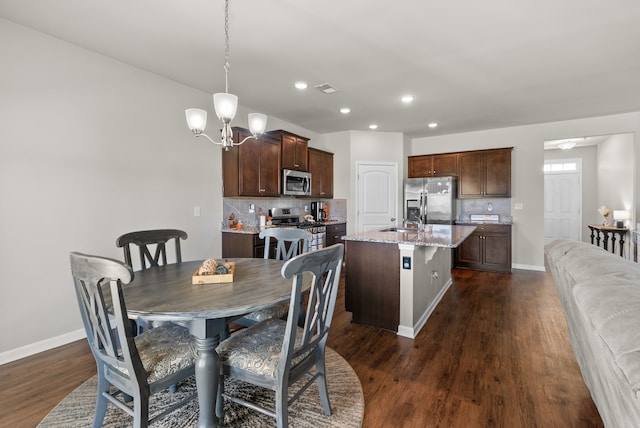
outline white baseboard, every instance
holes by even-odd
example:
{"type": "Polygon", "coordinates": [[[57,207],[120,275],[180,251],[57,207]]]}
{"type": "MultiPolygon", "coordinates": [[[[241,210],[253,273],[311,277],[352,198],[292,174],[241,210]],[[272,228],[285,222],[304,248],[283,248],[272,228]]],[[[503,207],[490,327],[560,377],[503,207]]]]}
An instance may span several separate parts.
{"type": "Polygon", "coordinates": [[[61,335],[34,343],[0,353],[0,365],[1,365],[45,351],[67,344],[80,339],[86,338],[86,334],[84,328],[83,328],[61,335]]]}
{"type": "Polygon", "coordinates": [[[544,266],[529,265],[519,264],[512,264],[512,268],[515,269],[538,271],[545,272],[546,270],[544,266]]]}
{"type": "Polygon", "coordinates": [[[407,326],[399,325],[397,335],[414,339],[418,334],[426,323],[429,317],[435,309],[438,304],[446,292],[452,284],[452,280],[450,278],[445,285],[440,291],[431,304],[427,307],[425,311],[416,324],[412,328],[407,326]]]}

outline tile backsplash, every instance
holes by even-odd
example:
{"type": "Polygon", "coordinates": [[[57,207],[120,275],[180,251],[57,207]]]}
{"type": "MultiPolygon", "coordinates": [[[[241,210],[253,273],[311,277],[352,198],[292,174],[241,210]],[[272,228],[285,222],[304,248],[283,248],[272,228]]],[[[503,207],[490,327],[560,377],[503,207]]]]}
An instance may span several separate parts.
{"type": "MultiPolygon", "coordinates": [[[[281,197],[279,198],[257,198],[253,199],[223,198],[223,218],[221,221],[222,228],[226,228],[226,220],[232,212],[238,220],[241,220],[246,226],[257,226],[259,223],[258,215],[261,210],[267,215],[269,210],[273,208],[298,207],[302,215],[307,214],[304,210],[305,205],[309,207],[313,200],[307,199],[281,197]],[[249,213],[251,203],[255,206],[255,212],[249,213]]],[[[347,215],[347,199],[317,199],[328,205],[329,221],[346,221],[347,215]]]]}
{"type": "Polygon", "coordinates": [[[497,198],[493,199],[487,198],[482,199],[457,199],[457,205],[458,221],[468,221],[471,214],[497,214],[500,216],[500,220],[510,222],[511,220],[511,198],[497,198]]]}

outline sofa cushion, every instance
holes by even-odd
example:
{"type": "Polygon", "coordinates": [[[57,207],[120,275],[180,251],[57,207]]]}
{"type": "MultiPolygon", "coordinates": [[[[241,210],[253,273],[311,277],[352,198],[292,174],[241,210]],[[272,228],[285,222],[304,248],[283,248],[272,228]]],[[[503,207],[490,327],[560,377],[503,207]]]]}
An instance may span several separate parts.
{"type": "Polygon", "coordinates": [[[579,310],[592,329],[597,333],[611,353],[617,366],[626,378],[637,397],[640,389],[640,283],[637,278],[633,279],[626,278],[630,273],[618,272],[620,273],[601,276],[576,284],[572,290],[579,310]]]}

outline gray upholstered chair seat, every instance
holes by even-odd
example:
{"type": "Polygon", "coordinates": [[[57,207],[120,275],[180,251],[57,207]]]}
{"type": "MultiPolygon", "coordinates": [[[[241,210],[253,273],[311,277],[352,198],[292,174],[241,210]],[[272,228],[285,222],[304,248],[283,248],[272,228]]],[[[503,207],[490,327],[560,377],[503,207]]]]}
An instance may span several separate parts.
{"type": "Polygon", "coordinates": [[[281,319],[287,316],[289,308],[289,303],[283,303],[273,307],[262,310],[256,311],[243,316],[244,319],[254,323],[262,322],[268,319],[273,318],[281,319]]]}
{"type": "Polygon", "coordinates": [[[108,403],[112,404],[133,418],[130,427],[145,428],[154,421],[165,416],[195,398],[195,394],[174,400],[166,409],[150,417],[149,401],[150,396],[195,375],[196,349],[188,330],[175,324],[168,324],[147,330],[134,337],[135,327],[128,318],[121,284],[130,284],[134,275],[130,266],[113,259],[72,252],[70,258],[74,287],[89,345],[95,358],[98,378],[96,407],[92,427],[97,428],[103,425],[108,403]]]}
{"type": "MultiPolygon", "coordinates": [[[[260,239],[265,239],[265,244],[263,258],[269,259],[271,238],[275,239],[276,251],[275,256],[276,260],[288,260],[296,255],[308,252],[310,247],[310,242],[312,237],[311,233],[302,229],[282,228],[269,228],[261,231],[259,235],[260,239]],[[285,247],[288,242],[289,248],[285,247]]],[[[285,318],[289,312],[288,302],[271,308],[254,312],[243,316],[233,321],[235,323],[247,327],[270,318],[285,318]]]]}
{"type": "MultiPolygon", "coordinates": [[[[218,346],[217,350],[221,363],[234,368],[238,368],[264,376],[275,377],[278,363],[283,343],[287,322],[277,318],[270,318],[265,321],[243,330],[232,336],[218,346]]],[[[295,348],[298,348],[304,331],[298,326],[297,331],[295,348]]],[[[292,364],[294,365],[310,354],[312,350],[293,359],[292,364]]]]}
{"type": "MultiPolygon", "coordinates": [[[[143,366],[148,375],[147,381],[151,383],[194,365],[197,355],[197,351],[194,340],[186,328],[171,323],[167,323],[161,326],[147,330],[138,335],[134,339],[143,366]]],[[[128,374],[126,367],[117,367],[122,373],[128,374]]]]}
{"type": "MultiPolygon", "coordinates": [[[[282,277],[293,279],[291,297],[286,321],[276,318],[271,318],[240,331],[222,342],[216,349],[221,363],[221,376],[219,380],[219,391],[224,398],[275,418],[277,428],[288,428],[288,405],[298,399],[310,385],[316,384],[325,415],[331,415],[331,408],[326,383],[325,350],[337,295],[344,250],[343,244],[337,244],[330,247],[302,254],[289,259],[281,269],[282,277]],[[224,391],[224,378],[233,378],[274,391],[274,407],[264,406],[224,391]],[[308,283],[308,293],[302,293],[308,283]],[[290,388],[297,390],[291,394],[290,388]],[[303,300],[307,301],[304,310],[303,300]],[[302,386],[295,384],[302,381],[302,386]]],[[[219,416],[224,420],[224,406],[218,406],[219,416]]]]}

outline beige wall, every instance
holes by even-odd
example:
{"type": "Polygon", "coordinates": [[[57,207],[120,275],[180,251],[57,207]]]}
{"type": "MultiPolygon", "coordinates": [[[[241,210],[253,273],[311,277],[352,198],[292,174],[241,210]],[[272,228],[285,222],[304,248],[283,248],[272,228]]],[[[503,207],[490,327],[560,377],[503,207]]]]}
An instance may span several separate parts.
{"type": "MultiPolygon", "coordinates": [[[[0,253],[0,362],[43,350],[84,336],[69,273],[68,252],[76,250],[122,259],[121,251],[114,246],[117,235],[133,230],[168,227],[184,229],[190,236],[183,246],[183,258],[192,259],[221,256],[219,227],[222,217],[221,155],[219,147],[192,136],[186,128],[183,108],[201,106],[212,114],[212,96],[0,19],[0,39],[12,42],[0,44],[0,122],[0,233],[5,241],[0,253]],[[201,217],[193,217],[193,207],[201,207],[201,217]]],[[[534,267],[542,267],[542,141],[549,139],[639,131],[640,113],[411,140],[399,133],[349,131],[321,136],[269,116],[268,129],[285,129],[311,138],[310,146],[335,152],[334,179],[336,197],[348,199],[350,228],[355,222],[355,164],[359,161],[396,162],[399,170],[399,207],[407,155],[514,146],[513,169],[513,195],[526,209],[514,213],[514,263],[534,267]]],[[[241,107],[234,125],[245,126],[247,108],[241,107]]]]}
{"type": "MultiPolygon", "coordinates": [[[[506,128],[450,135],[413,139],[411,155],[462,151],[489,148],[514,147],[512,158],[512,203],[523,203],[523,210],[512,210],[514,224],[513,229],[513,263],[515,267],[542,270],[544,265],[543,254],[543,177],[542,170],[544,159],[543,141],[575,137],[630,133],[637,134],[640,129],[640,113],[629,113],[618,115],[506,128]]],[[[637,160],[638,150],[629,156],[637,160]]],[[[638,191],[637,184],[633,191],[634,196],[638,191]]],[[[636,137],[634,145],[639,145],[636,137]]],[[[636,199],[631,204],[636,207],[636,199]]],[[[635,175],[631,182],[636,183],[635,175]]],[[[632,175],[636,174],[635,167],[632,175]]]]}
{"type": "Polygon", "coordinates": [[[405,147],[408,143],[406,138],[400,133],[364,131],[347,131],[338,133],[326,134],[320,137],[323,146],[334,153],[337,161],[334,165],[334,197],[346,198],[348,202],[347,233],[356,233],[356,163],[363,162],[394,163],[398,165],[398,213],[401,213],[402,179],[405,175],[406,157],[405,147]],[[336,181],[340,183],[339,189],[335,186],[336,181]]]}
{"type": "MultiPolygon", "coordinates": [[[[69,267],[68,252],[78,251],[122,259],[122,250],[115,247],[115,240],[121,234],[135,230],[158,228],[184,229],[190,237],[182,244],[184,260],[221,257],[220,228],[222,217],[221,150],[204,139],[195,139],[186,126],[183,109],[197,106],[209,109],[209,118],[214,118],[212,96],[0,19],[0,39],[11,43],[0,43],[0,197],[1,211],[0,232],[4,243],[0,250],[0,363],[84,337],[69,267]],[[201,207],[201,216],[194,217],[194,206],[201,207]]],[[[315,140],[318,135],[270,117],[267,129],[287,129],[315,140]]],[[[234,125],[246,126],[246,108],[241,108],[234,125]]],[[[207,129],[214,137],[216,126],[211,123],[207,129]]]]}

